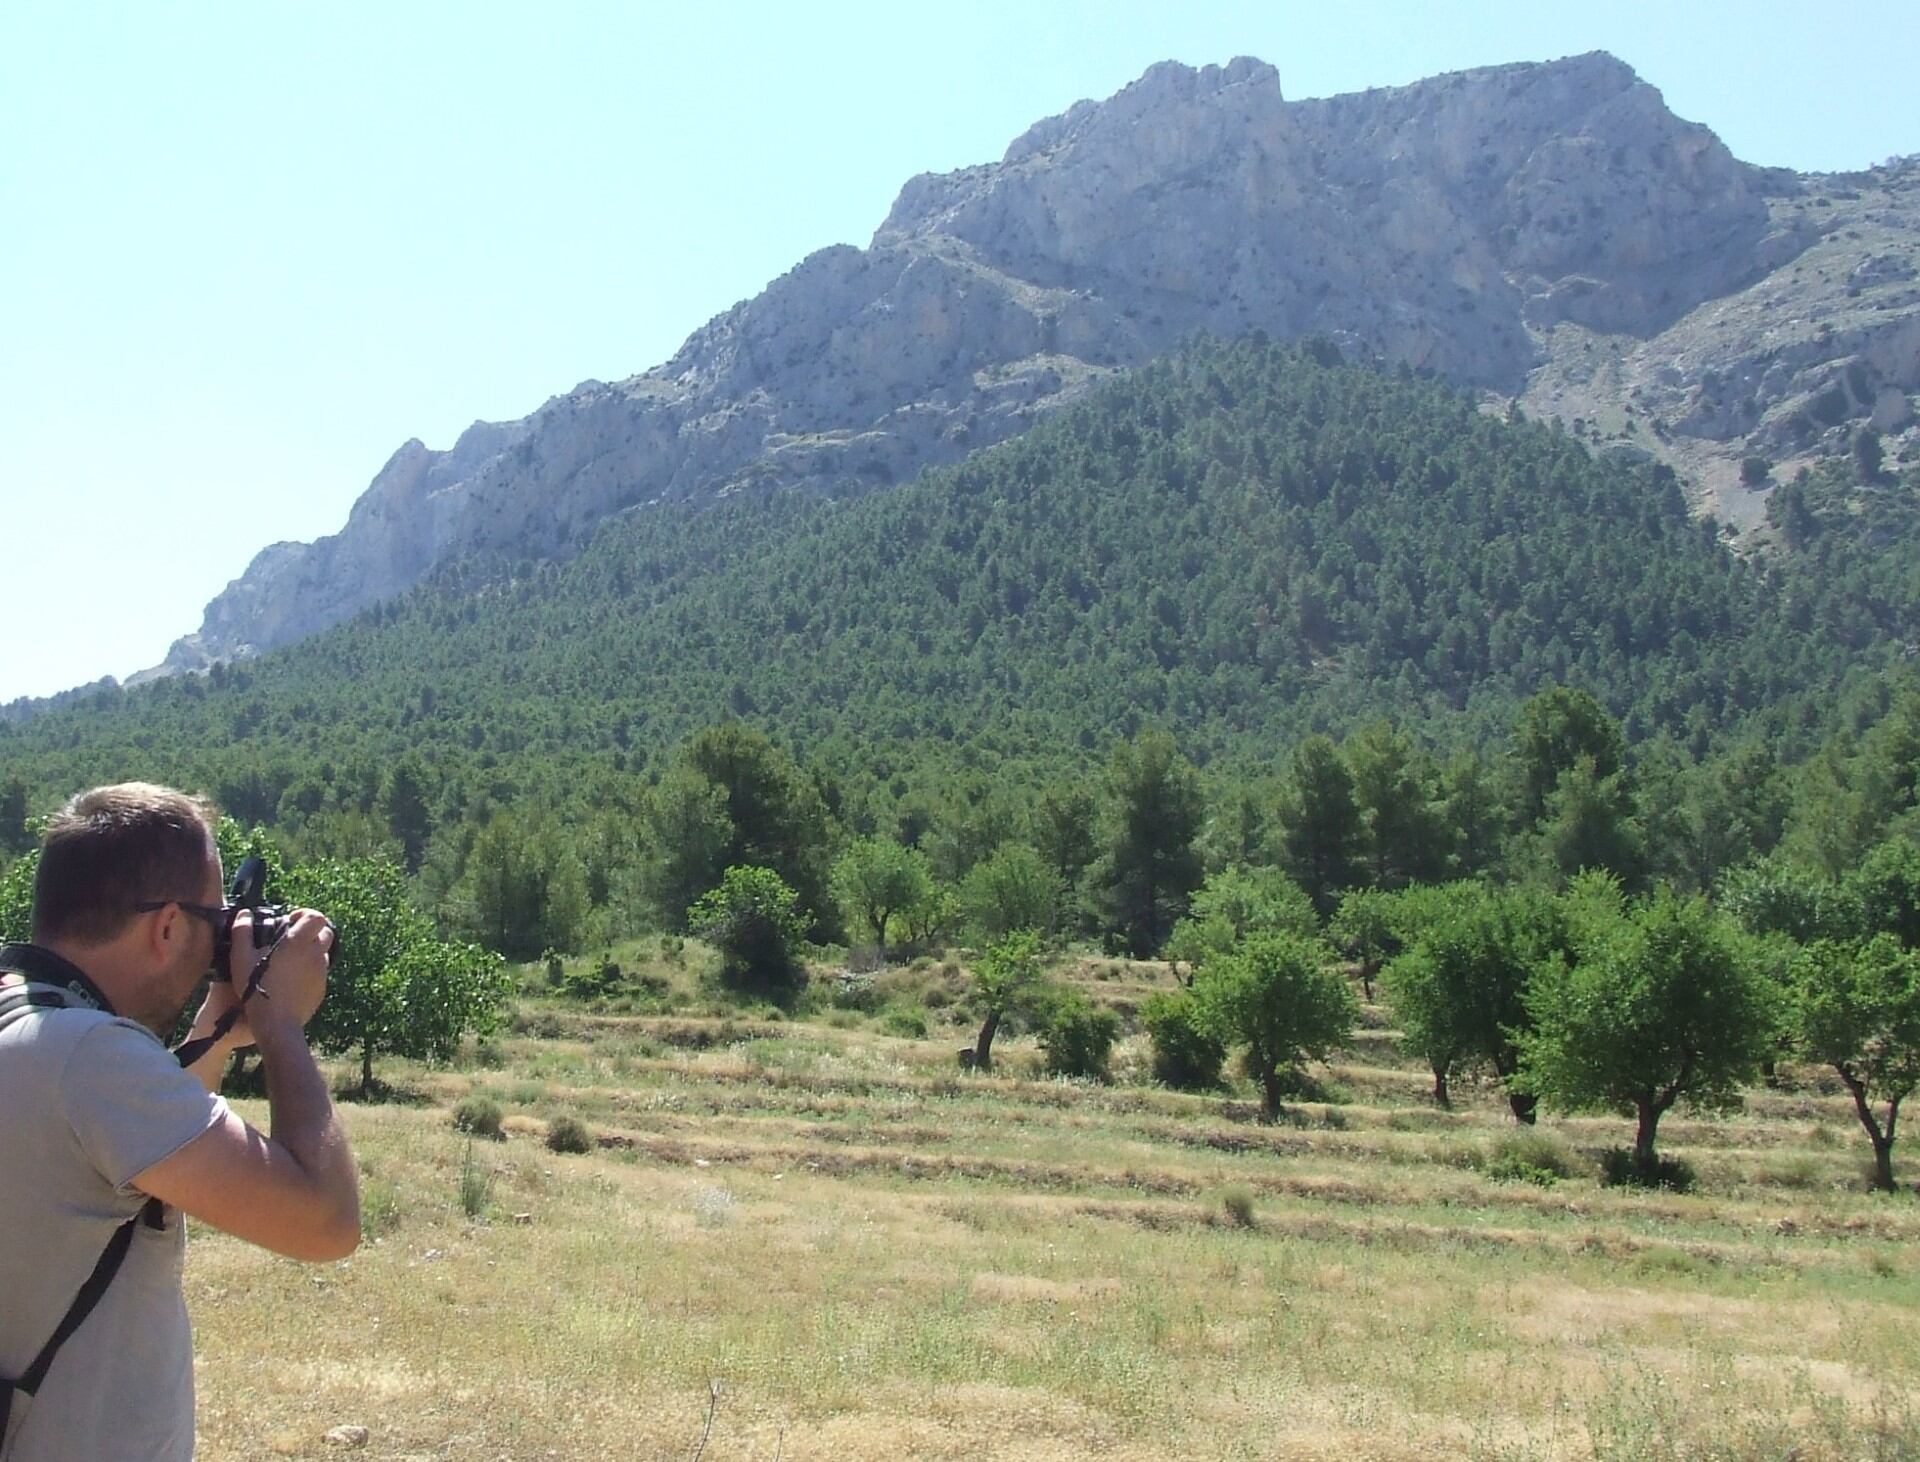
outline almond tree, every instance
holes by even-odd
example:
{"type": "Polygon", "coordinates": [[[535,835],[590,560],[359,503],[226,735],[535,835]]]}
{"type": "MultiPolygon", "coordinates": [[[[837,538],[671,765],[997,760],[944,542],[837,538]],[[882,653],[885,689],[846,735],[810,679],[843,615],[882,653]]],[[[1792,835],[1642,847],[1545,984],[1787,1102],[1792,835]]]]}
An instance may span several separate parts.
{"type": "Polygon", "coordinates": [[[985,950],[974,970],[976,993],[985,1015],[975,1048],[973,1068],[982,1071],[991,1070],[991,1047],[1003,1017],[1032,998],[1041,988],[1040,937],[1030,929],[1011,933],[985,950]]]}
{"type": "Polygon", "coordinates": [[[1659,1119],[1679,1101],[1715,1109],[1735,1105],[1739,1086],[1755,1078],[1770,1050],[1775,1023],[1772,992],[1748,944],[1732,922],[1699,899],[1683,899],[1663,890],[1649,903],[1627,911],[1589,895],[1571,919],[1574,959],[1550,962],[1536,971],[1523,999],[1534,1029],[1518,1034],[1520,1065],[1512,1086],[1573,1110],[1610,1109],[1637,1117],[1633,1170],[1646,1179],[1658,1171],[1655,1144],[1659,1119]]]}
{"type": "Polygon", "coordinates": [[[1307,1058],[1324,1059],[1351,1034],[1358,1007],[1345,977],[1328,968],[1332,952],[1321,942],[1292,933],[1269,933],[1250,936],[1231,952],[1208,959],[1196,976],[1192,992],[1204,1024],[1226,1042],[1247,1046],[1247,1066],[1262,1086],[1263,1114],[1270,1122],[1278,1116],[1281,1104],[1281,1072],[1297,1069],[1307,1058]]]}
{"type": "Polygon", "coordinates": [[[1891,1160],[1900,1105],[1920,1081],[1920,954],[1902,948],[1896,939],[1883,933],[1861,944],[1821,940],[1807,947],[1796,960],[1789,975],[1795,1041],[1809,1058],[1832,1066],[1847,1087],[1874,1152],[1876,1189],[1895,1191],[1891,1160]]]}
{"type": "Polygon", "coordinates": [[[834,864],[830,876],[833,891],[854,927],[871,929],[884,959],[888,925],[894,918],[924,902],[931,892],[932,878],[924,856],[888,838],[870,837],[853,841],[834,864]]]}

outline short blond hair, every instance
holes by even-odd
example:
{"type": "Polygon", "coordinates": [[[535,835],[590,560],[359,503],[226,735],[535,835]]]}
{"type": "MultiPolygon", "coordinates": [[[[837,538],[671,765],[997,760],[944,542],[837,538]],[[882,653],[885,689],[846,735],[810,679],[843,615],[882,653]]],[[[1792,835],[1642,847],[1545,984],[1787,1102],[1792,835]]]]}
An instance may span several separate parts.
{"type": "Polygon", "coordinates": [[[121,933],[141,902],[200,899],[208,863],[215,855],[215,810],[206,799],[154,784],[131,782],[96,788],[73,797],[48,821],[36,876],[32,933],[36,943],[59,940],[98,945],[121,933]]]}

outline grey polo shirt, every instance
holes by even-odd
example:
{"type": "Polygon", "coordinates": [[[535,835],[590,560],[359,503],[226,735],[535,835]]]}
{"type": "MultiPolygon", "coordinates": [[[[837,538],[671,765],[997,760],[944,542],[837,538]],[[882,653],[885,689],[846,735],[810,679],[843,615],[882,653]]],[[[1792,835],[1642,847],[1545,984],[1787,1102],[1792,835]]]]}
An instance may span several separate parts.
{"type": "MultiPolygon", "coordinates": [[[[137,1214],[147,1200],[129,1181],[210,1129],[225,1109],[147,1028],[97,1010],[37,1009],[0,1027],[0,1263],[0,1374],[18,1379],[60,1322],[118,1225],[137,1214]]],[[[62,1348],[21,1422],[7,1462],[135,1462],[186,1462],[194,1448],[193,1344],[181,1284],[185,1237],[182,1215],[168,1209],[163,1229],[138,1223],[126,1259],[97,1307],[62,1348]]]]}

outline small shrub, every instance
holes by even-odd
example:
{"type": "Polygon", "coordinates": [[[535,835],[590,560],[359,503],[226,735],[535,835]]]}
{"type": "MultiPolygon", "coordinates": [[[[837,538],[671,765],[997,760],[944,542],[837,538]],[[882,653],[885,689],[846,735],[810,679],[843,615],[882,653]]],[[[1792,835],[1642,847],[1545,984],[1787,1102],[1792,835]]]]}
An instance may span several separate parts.
{"type": "Polygon", "coordinates": [[[1563,1142],[1553,1134],[1535,1129],[1505,1133],[1493,1143],[1482,1169],[1486,1176],[1496,1182],[1523,1182],[1546,1188],[1577,1173],[1577,1162],[1563,1142]]]}
{"type": "Polygon", "coordinates": [[[1251,1188],[1244,1185],[1235,1185],[1223,1190],[1220,1196],[1220,1207],[1225,1220],[1234,1227],[1249,1229],[1256,1225],[1255,1196],[1251,1188]]]}
{"type": "Polygon", "coordinates": [[[548,1148],[557,1153],[582,1154],[592,1151],[595,1144],[591,1133],[585,1124],[571,1115],[561,1115],[553,1118],[549,1123],[545,1140],[548,1148]]]}
{"type": "Polygon", "coordinates": [[[870,1013],[879,1008],[880,994],[873,974],[848,969],[836,978],[829,998],[831,1006],[836,1009],[870,1013]]]}
{"type": "Polygon", "coordinates": [[[497,1139],[502,1137],[502,1111],[497,1101],[489,1097],[469,1094],[454,1107],[453,1122],[455,1129],[473,1136],[497,1139]]]}
{"type": "Polygon", "coordinates": [[[1639,1164],[1630,1148],[1611,1148],[1603,1155],[1601,1161],[1601,1182],[1607,1186],[1630,1186],[1684,1193],[1692,1189],[1697,1180],[1692,1166],[1683,1160],[1656,1157],[1650,1164],[1639,1164]]]}
{"type": "Polygon", "coordinates": [[[929,1032],[924,1012],[911,1007],[895,1005],[886,1009],[882,1016],[883,1029],[890,1035],[913,1039],[925,1039],[929,1032]]]}
{"type": "Polygon", "coordinates": [[[1118,1017],[1111,1011],[1099,1009],[1077,992],[1068,992],[1051,1002],[1037,1039],[1046,1054],[1046,1068],[1050,1074],[1106,1080],[1111,1051],[1119,1030],[1118,1017]]]}
{"type": "Polygon", "coordinates": [[[492,1172],[477,1159],[472,1139],[467,1142],[460,1175],[459,1198],[462,1211],[470,1220],[482,1220],[489,1211],[494,1180],[492,1172]]]}
{"type": "Polygon", "coordinates": [[[1189,992],[1154,994],[1142,1006],[1139,1014],[1152,1042],[1152,1073],[1155,1080],[1179,1090],[1211,1090],[1221,1085],[1221,1071],[1226,1055],[1226,1046],[1198,1023],[1189,992]]]}
{"type": "Polygon", "coordinates": [[[618,992],[624,984],[626,973],[609,951],[591,964],[583,964],[561,978],[560,984],[563,994],[588,1001],[606,998],[618,992]]]}

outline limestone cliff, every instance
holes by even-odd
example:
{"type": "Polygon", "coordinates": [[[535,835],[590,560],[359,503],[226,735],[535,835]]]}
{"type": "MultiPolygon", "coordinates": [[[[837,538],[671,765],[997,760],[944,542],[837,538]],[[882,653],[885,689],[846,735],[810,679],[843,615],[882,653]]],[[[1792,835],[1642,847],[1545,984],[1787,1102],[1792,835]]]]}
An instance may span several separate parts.
{"type": "Polygon", "coordinates": [[[339,533],[311,544],[274,544],[209,606],[201,630],[177,643],[161,673],[286,644],[402,591],[447,557],[485,550],[520,558],[564,554],[609,513],[665,501],[714,498],[748,484],[827,493],[878,489],[1015,433],[1104,376],[1148,360],[1191,332],[1325,334],[1360,355],[1436,369],[1470,385],[1583,418],[1583,430],[1637,442],[1709,477],[1761,440],[1782,454],[1818,448],[1866,417],[1901,430],[1920,380],[1914,170],[1891,168],[1846,185],[1743,165],[1704,127],[1680,120],[1619,60],[1595,55],[1452,74],[1396,89],[1289,104],[1273,67],[1245,58],[1219,68],[1160,64],[1117,95],[1036,124],[997,163],[909,181],[868,248],[826,248],[693,334],[671,361],[618,383],[585,382],[514,424],[477,424],[445,453],[409,441],[378,474],[339,533]]]}

